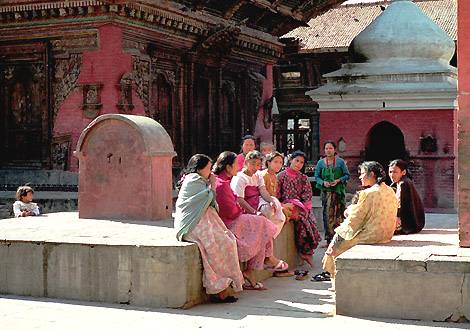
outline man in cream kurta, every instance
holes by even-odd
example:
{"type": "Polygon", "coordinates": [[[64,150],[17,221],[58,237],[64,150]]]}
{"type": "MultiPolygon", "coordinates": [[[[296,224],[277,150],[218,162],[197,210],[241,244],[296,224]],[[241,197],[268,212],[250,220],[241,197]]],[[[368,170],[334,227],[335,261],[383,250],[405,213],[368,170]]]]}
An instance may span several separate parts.
{"type": "Polygon", "coordinates": [[[357,244],[368,244],[385,243],[390,241],[394,233],[396,225],[397,201],[394,191],[384,183],[374,185],[360,192],[357,204],[351,205],[348,209],[349,213],[347,217],[340,226],[335,229],[336,234],[323,259],[323,268],[334,277],[336,272],[335,265],[335,259],[336,257],[357,244]]]}

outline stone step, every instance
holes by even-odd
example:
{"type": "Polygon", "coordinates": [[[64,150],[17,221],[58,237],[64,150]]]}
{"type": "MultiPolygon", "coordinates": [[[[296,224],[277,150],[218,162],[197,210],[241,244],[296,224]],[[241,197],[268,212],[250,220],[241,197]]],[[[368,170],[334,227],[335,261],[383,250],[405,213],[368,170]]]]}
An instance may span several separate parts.
{"type": "Polygon", "coordinates": [[[337,270],[336,283],[336,314],[358,317],[374,317],[396,319],[429,320],[436,321],[454,321],[470,320],[470,249],[458,248],[458,229],[435,229],[429,228],[415,235],[395,236],[391,243],[376,245],[357,245],[337,258],[336,263],[337,270]]]}
{"type": "MultiPolygon", "coordinates": [[[[0,270],[0,293],[27,296],[59,298],[134,305],[136,306],[186,308],[204,302],[207,298],[202,286],[202,266],[198,247],[193,243],[177,242],[171,220],[134,222],[103,220],[79,219],[76,212],[51,213],[45,216],[19,219],[8,219],[0,221],[0,270]]],[[[275,254],[294,267],[298,260],[294,242],[294,229],[292,223],[288,223],[275,241],[275,254]]],[[[259,272],[259,280],[272,275],[267,272],[259,272]]]]}

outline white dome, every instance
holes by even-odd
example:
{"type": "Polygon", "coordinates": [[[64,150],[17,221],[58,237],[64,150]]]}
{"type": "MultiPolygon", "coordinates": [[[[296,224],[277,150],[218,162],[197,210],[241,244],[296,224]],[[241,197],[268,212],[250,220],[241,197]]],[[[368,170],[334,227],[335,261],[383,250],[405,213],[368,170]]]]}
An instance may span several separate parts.
{"type": "Polygon", "coordinates": [[[455,48],[454,41],[415,4],[410,0],[394,0],[381,15],[380,15],[365,29],[360,34],[355,37],[350,46],[356,57],[365,57],[366,62],[379,62],[396,59],[399,60],[418,61],[422,60],[441,61],[448,64],[454,54],[455,48]]]}

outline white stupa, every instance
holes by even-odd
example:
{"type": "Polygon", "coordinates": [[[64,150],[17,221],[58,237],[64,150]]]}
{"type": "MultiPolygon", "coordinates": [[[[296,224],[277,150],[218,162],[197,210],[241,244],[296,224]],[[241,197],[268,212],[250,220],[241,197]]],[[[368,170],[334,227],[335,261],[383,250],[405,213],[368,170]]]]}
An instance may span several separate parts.
{"type": "Polygon", "coordinates": [[[306,93],[319,104],[319,111],[372,110],[450,109],[456,107],[457,85],[457,76],[456,69],[448,64],[455,51],[454,41],[415,4],[410,0],[394,0],[370,25],[354,38],[350,46],[355,63],[344,64],[340,70],[324,75],[328,84],[306,93]]]}

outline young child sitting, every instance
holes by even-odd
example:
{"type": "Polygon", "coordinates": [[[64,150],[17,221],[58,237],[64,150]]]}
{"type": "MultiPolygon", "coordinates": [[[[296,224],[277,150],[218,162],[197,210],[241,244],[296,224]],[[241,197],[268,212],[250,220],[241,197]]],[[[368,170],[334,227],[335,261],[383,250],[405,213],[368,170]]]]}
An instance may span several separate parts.
{"type": "Polygon", "coordinates": [[[281,204],[277,198],[271,196],[266,189],[264,181],[257,172],[261,169],[261,164],[262,156],[260,152],[256,151],[251,151],[246,156],[243,169],[235,176],[231,180],[231,187],[237,197],[239,205],[244,209],[245,213],[252,214],[261,214],[273,222],[277,227],[277,231],[273,238],[277,237],[280,232],[285,221],[285,216],[282,212],[281,204]]]}
{"type": "Polygon", "coordinates": [[[40,212],[37,204],[32,202],[33,198],[34,191],[31,187],[27,186],[20,186],[17,190],[16,195],[17,201],[13,205],[13,209],[15,217],[39,216],[40,212]]]}

